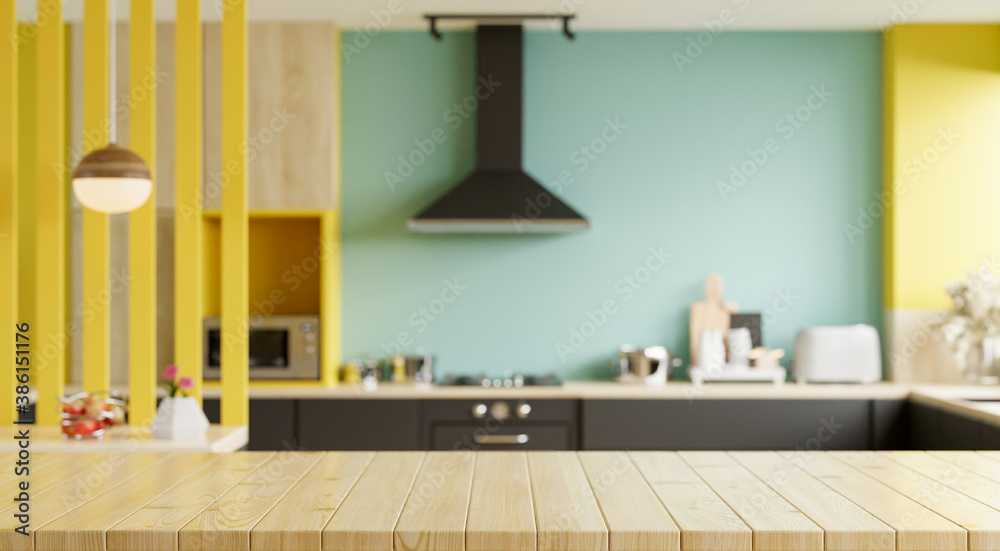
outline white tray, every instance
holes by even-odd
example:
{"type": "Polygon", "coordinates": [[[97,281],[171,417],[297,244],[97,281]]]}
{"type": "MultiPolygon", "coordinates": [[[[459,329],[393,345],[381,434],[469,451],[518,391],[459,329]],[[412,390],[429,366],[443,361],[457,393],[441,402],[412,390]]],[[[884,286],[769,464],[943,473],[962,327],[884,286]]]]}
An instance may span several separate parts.
{"type": "Polygon", "coordinates": [[[699,367],[691,367],[688,372],[692,383],[697,387],[702,386],[704,382],[771,382],[776,386],[783,385],[787,377],[787,371],[784,367],[762,368],[743,366],[734,366],[728,365],[718,369],[710,369],[699,367]]]}

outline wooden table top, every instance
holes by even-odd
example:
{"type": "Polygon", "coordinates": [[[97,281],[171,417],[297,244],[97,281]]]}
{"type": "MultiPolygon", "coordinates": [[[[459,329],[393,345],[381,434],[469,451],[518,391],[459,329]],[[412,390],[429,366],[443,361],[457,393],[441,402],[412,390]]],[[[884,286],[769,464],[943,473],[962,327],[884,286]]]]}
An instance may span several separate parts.
{"type": "MultiPolygon", "coordinates": [[[[29,538],[17,533],[14,506],[0,512],[0,549],[61,551],[244,550],[426,550],[447,551],[592,550],[777,551],[846,550],[983,551],[1000,549],[1000,452],[382,452],[90,453],[72,454],[34,453],[31,457],[29,538]]],[[[16,495],[15,454],[0,454],[0,483],[8,496],[16,495]]]]}

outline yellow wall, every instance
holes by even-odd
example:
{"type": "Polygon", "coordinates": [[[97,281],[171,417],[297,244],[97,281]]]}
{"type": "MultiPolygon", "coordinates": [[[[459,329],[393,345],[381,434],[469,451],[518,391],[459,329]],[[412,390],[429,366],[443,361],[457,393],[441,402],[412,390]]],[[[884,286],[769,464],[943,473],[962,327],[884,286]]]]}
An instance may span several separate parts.
{"type": "Polygon", "coordinates": [[[885,220],[885,308],[940,309],[951,306],[944,289],[946,283],[964,277],[966,268],[977,269],[1000,253],[1000,25],[909,25],[891,28],[886,34],[885,54],[885,184],[889,206],[885,220]]]}

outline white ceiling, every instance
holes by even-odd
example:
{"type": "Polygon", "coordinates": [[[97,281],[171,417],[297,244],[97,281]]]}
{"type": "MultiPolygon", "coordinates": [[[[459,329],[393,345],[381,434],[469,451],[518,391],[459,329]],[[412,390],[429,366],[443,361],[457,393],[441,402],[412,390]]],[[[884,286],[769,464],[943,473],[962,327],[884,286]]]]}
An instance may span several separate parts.
{"type": "MultiPolygon", "coordinates": [[[[1000,23],[1000,0],[247,0],[250,19],[291,21],[316,20],[332,21],[349,30],[371,24],[382,30],[425,29],[424,13],[489,13],[493,14],[536,13],[551,14],[572,13],[578,16],[572,25],[575,29],[662,30],[680,30],[703,29],[706,21],[720,18],[725,9],[732,13],[727,29],[750,30],[821,30],[878,29],[894,22],[933,23],[945,22],[980,23],[1000,23]],[[385,12],[391,6],[397,10],[386,23],[379,23],[374,13],[385,12]]],[[[75,21],[81,18],[83,0],[63,0],[66,20],[75,21]]],[[[224,0],[202,0],[205,20],[217,20],[224,0]]],[[[171,20],[178,0],[156,0],[159,19],[171,20]]],[[[34,19],[36,1],[18,0],[19,17],[26,20],[34,19]]],[[[129,0],[117,0],[119,17],[127,18],[129,0]]],[[[557,28],[556,21],[531,24],[535,28],[557,28]]]]}

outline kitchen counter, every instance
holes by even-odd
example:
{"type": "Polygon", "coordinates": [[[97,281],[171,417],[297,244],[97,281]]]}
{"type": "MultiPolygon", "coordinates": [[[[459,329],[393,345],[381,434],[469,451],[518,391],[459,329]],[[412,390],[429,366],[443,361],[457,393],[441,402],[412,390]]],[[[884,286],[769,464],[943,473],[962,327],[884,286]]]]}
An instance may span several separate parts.
{"type": "MultiPolygon", "coordinates": [[[[122,551],[138,549],[221,550],[366,550],[505,551],[556,549],[583,550],[787,551],[996,550],[1000,544],[1000,452],[267,452],[136,454],[33,454],[30,539],[14,532],[19,523],[11,506],[0,515],[0,548],[9,549],[122,551]]],[[[10,487],[13,469],[3,469],[0,481],[10,487]]],[[[13,464],[13,453],[0,458],[13,464]]]]}
{"type": "MultiPolygon", "coordinates": [[[[710,383],[698,388],[687,382],[672,382],[660,387],[638,384],[592,381],[568,381],[559,386],[533,386],[518,388],[485,388],[477,386],[444,386],[440,385],[420,386],[409,384],[381,383],[375,391],[364,391],[360,385],[342,383],[334,387],[316,387],[260,384],[250,386],[250,398],[305,399],[369,398],[374,399],[467,399],[471,398],[550,399],[799,399],[905,399],[916,386],[885,383],[865,385],[830,384],[787,384],[777,387],[771,384],[755,383],[710,383]]],[[[222,395],[219,387],[206,387],[203,392],[205,398],[217,398],[222,395]]],[[[955,387],[972,391],[984,387],[955,387]]],[[[995,394],[1000,397],[1000,387],[996,387],[995,394]]]]}
{"type": "Polygon", "coordinates": [[[92,439],[76,440],[63,438],[60,426],[17,425],[10,427],[0,427],[0,452],[11,452],[19,450],[19,440],[13,439],[20,431],[30,429],[30,449],[35,452],[130,452],[134,451],[155,452],[190,452],[197,451],[219,453],[237,451],[248,444],[248,426],[225,426],[212,424],[202,439],[182,440],[154,439],[148,427],[132,427],[124,425],[109,428],[103,439],[92,439]]]}

